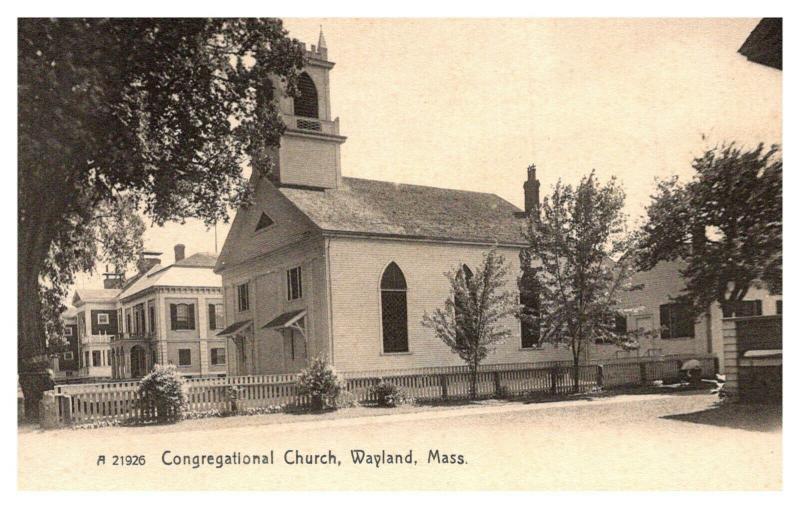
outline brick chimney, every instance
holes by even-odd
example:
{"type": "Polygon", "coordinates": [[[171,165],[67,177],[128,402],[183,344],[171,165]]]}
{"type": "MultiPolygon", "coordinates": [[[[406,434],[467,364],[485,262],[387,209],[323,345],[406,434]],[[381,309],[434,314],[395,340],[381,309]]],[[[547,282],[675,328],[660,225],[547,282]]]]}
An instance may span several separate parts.
{"type": "Polygon", "coordinates": [[[184,259],[185,257],[185,245],[183,244],[176,244],[174,247],[174,253],[175,261],[176,263],[184,259]]]}
{"type": "Polygon", "coordinates": [[[539,205],[540,205],[539,194],[540,183],[536,178],[536,168],[535,164],[532,164],[527,168],[528,172],[528,176],[523,186],[524,190],[524,206],[525,214],[528,215],[535,211],[538,213],[539,205]]]}
{"type": "Polygon", "coordinates": [[[147,272],[154,266],[160,264],[160,260],[161,252],[147,251],[143,251],[137,263],[137,268],[140,274],[143,274],[147,272]]]}
{"type": "Polygon", "coordinates": [[[103,285],[104,289],[119,289],[123,286],[125,279],[123,273],[113,272],[109,271],[108,265],[106,265],[106,269],[104,275],[103,285]]]}

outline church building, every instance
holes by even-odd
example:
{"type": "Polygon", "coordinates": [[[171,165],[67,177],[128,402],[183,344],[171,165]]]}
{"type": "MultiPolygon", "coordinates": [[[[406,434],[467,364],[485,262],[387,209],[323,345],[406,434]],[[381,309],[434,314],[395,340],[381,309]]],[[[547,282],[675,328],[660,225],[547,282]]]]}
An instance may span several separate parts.
{"type": "MultiPolygon", "coordinates": [[[[510,266],[507,290],[516,293],[519,270],[519,249],[525,246],[525,215],[539,204],[539,183],[533,169],[519,190],[524,195],[525,211],[491,193],[470,192],[341,176],[340,149],[346,138],[340,134],[338,119],[331,119],[329,73],[335,64],[329,61],[323,36],[306,53],[307,64],[299,80],[300,97],[290,98],[280,91],[279,82],[270,84],[287,128],[276,154],[276,167],[268,177],[252,176],[255,190],[254,203],[238,210],[214,269],[222,278],[225,316],[228,326],[217,336],[226,337],[229,375],[288,373],[304,368],[312,357],[325,356],[341,372],[463,365],[462,360],[421,323],[424,314],[442,306],[450,291],[445,273],[459,267],[475,269],[486,252],[495,247],[510,266]]],[[[532,362],[570,359],[569,351],[563,347],[539,343],[538,335],[511,316],[506,323],[513,335],[490,354],[484,364],[532,362]]],[[[688,336],[680,350],[706,352],[705,340],[688,336]]]]}

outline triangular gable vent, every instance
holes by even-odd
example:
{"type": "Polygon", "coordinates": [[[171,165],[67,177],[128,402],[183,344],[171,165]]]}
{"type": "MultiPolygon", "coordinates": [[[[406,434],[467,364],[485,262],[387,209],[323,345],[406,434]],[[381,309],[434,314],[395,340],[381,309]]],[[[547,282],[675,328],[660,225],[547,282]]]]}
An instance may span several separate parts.
{"type": "Polygon", "coordinates": [[[268,227],[275,223],[269,216],[262,212],[262,213],[256,226],[255,230],[258,231],[268,227]]]}

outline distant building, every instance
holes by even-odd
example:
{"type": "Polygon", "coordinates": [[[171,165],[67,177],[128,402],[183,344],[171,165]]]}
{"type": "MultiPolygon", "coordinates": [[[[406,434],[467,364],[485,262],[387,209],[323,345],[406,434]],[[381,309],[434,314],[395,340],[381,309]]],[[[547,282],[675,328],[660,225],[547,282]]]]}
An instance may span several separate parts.
{"type": "Polygon", "coordinates": [[[78,376],[82,378],[111,378],[110,347],[111,340],[117,329],[116,308],[116,297],[120,289],[77,289],[73,297],[72,304],[75,308],[78,340],[78,347],[79,367],[78,376]]]}
{"type": "Polygon", "coordinates": [[[77,312],[76,308],[70,306],[61,314],[61,318],[64,332],[63,339],[66,345],[63,351],[60,351],[51,356],[52,362],[52,367],[55,379],[76,378],[79,374],[79,344],[78,337],[77,312]]]}
{"type": "Polygon", "coordinates": [[[213,273],[212,269],[216,262],[216,255],[201,252],[184,258],[184,246],[178,243],[175,247],[175,262],[168,265],[162,265],[155,252],[142,267],[145,271],[129,281],[116,297],[116,321],[119,325],[111,342],[111,373],[115,379],[139,378],[151,370],[155,363],[174,364],[184,374],[189,376],[212,375],[224,375],[227,369],[225,340],[217,337],[216,333],[225,327],[220,276],[213,273]]]}

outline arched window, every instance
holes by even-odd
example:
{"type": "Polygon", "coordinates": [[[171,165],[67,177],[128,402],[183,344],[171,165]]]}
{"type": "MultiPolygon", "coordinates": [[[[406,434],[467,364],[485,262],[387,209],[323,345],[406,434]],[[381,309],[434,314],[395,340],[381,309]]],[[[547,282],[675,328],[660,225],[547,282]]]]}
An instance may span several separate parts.
{"type": "Polygon", "coordinates": [[[465,321],[465,317],[469,315],[468,311],[469,299],[472,292],[470,286],[473,276],[473,272],[465,263],[459,270],[456,276],[460,281],[464,281],[467,292],[457,291],[454,295],[454,307],[456,327],[456,341],[460,344],[465,340],[464,336],[464,332],[469,324],[465,321]]]}
{"type": "Polygon", "coordinates": [[[304,72],[299,76],[298,84],[299,96],[294,98],[294,115],[309,118],[319,118],[318,96],[314,82],[308,74],[304,72]]]}
{"type": "Polygon", "coordinates": [[[383,274],[380,284],[383,339],[383,351],[387,353],[408,352],[407,301],[407,287],[405,277],[397,264],[393,262],[388,265],[383,274]]]}

